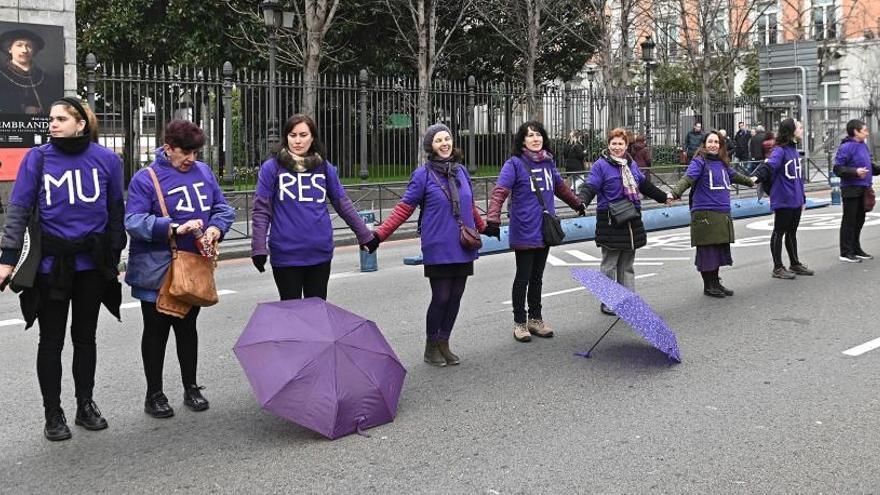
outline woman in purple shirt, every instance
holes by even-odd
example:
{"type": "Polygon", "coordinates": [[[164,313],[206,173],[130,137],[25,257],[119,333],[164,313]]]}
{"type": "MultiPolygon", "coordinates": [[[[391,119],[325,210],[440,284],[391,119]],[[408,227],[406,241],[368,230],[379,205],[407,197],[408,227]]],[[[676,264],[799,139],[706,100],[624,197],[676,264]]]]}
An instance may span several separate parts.
{"type": "MultiPolygon", "coordinates": [[[[121,159],[112,151],[97,144],[97,121],[91,110],[76,99],[70,97],[53,102],[50,112],[50,144],[31,149],[24,157],[11,193],[1,246],[0,275],[4,288],[25,246],[31,247],[12,281],[13,287],[25,287],[20,297],[27,328],[39,320],[39,340],[37,356],[37,374],[42,394],[46,420],[44,434],[51,441],[66,440],[71,436],[61,404],[62,354],[69,312],[71,316],[70,332],[73,345],[73,374],[77,407],[75,424],[90,430],[105,429],[107,423],[93,400],[93,393],[96,364],[96,331],[100,306],[102,302],[118,319],[121,299],[121,287],[117,279],[120,254],[126,243],[123,221],[123,180],[121,159]],[[35,214],[42,231],[40,237],[25,243],[25,232],[35,214]],[[22,286],[20,274],[30,272],[34,279],[22,286]],[[31,273],[26,265],[37,253],[40,257],[31,273]]],[[[31,236],[37,231],[28,229],[31,236]]]]}
{"type": "Polygon", "coordinates": [[[473,262],[478,256],[478,250],[464,247],[460,239],[462,226],[483,232],[486,228],[474,203],[469,174],[462,163],[461,152],[454,148],[451,132],[444,124],[434,124],[427,129],[422,143],[428,162],[415,170],[402,199],[375,232],[379,240],[384,241],[405,221],[411,216],[417,207],[421,208],[420,224],[421,246],[424,263],[424,275],[429,279],[432,295],[426,317],[426,345],[424,361],[438,367],[460,364],[460,358],[450,350],[449,341],[464,292],[467,278],[473,274],[473,262]]]}
{"type": "Polygon", "coordinates": [[[259,272],[263,272],[268,257],[272,267],[273,275],[281,300],[315,297],[326,299],[334,247],[332,226],[327,203],[331,203],[339,215],[355,233],[360,244],[372,252],[378,244],[347,196],[337,174],[336,168],[325,159],[326,154],[313,119],[304,115],[293,115],[284,125],[284,143],[272,158],[262,164],[259,174],[253,213],[252,262],[259,272]]]}
{"type": "Polygon", "coordinates": [[[157,304],[158,294],[171,263],[170,239],[174,237],[179,250],[199,253],[202,242],[209,245],[221,241],[235,219],[235,211],[228,205],[209,164],[195,160],[205,141],[204,132],[193,123],[185,120],[173,120],[165,126],[163,147],[156,150],[155,161],[134,175],[129,185],[125,225],[132,239],[125,281],[132,287],[132,296],[140,300],[144,326],[141,343],[141,350],[147,387],[143,411],[156,418],[169,418],[175,413],[163,391],[163,368],[167,341],[172,327],[174,332],[183,388],[183,404],[193,411],[204,411],[210,406],[197,382],[198,340],[197,323],[200,307],[194,306],[181,318],[160,312],[157,304]],[[163,215],[152,173],[158,181],[169,216],[163,215]]]}
{"type": "Polygon", "coordinates": [[[857,119],[851,119],[846,126],[847,137],[842,140],[834,160],[833,172],[840,177],[840,185],[843,208],[839,239],[840,254],[838,259],[843,262],[856,263],[874,258],[863,250],[860,241],[860,234],[866,218],[865,195],[873,193],[873,176],[880,175],[880,167],[874,163],[867,142],[869,131],[864,121],[857,119]]]}
{"type": "Polygon", "coordinates": [[[726,147],[721,146],[721,136],[713,130],[704,136],[702,143],[688,167],[684,177],[674,186],[671,195],[678,200],[687,189],[691,189],[690,207],[691,213],[691,244],[696,247],[695,264],[704,281],[704,295],[720,298],[734,295],[733,291],[723,286],[719,277],[719,267],[732,265],[730,245],[734,240],[734,228],[730,213],[730,191],[733,182],[753,188],[756,179],[740,174],[730,167],[726,147]]]}
{"type": "Polygon", "coordinates": [[[535,192],[539,192],[548,212],[555,215],[554,201],[556,196],[564,200],[571,208],[583,215],[585,206],[564,182],[557,169],[553,157],[548,148],[549,142],[545,128],[540,122],[533,121],[522,124],[514,138],[512,155],[503,166],[492,195],[487,218],[487,235],[500,237],[500,219],[502,205],[509,195],[509,245],[515,251],[516,269],[512,290],[512,301],[514,320],[513,336],[518,342],[529,342],[532,334],[544,338],[553,337],[553,329],[543,320],[541,300],[543,274],[550,248],[544,244],[542,232],[543,209],[535,192]],[[528,312],[525,306],[528,298],[528,312]]]}
{"type": "Polygon", "coordinates": [[[771,207],[774,212],[774,221],[770,244],[774,267],[771,277],[789,280],[799,275],[809,276],[815,273],[802,263],[798,259],[796,234],[805,202],[805,192],[802,165],[796,143],[803,137],[803,127],[800,122],[788,118],[781,121],[775,139],[775,144],[764,164],[760,165],[755,171],[758,181],[766,184],[770,189],[769,195],[771,207]],[[790,262],[790,269],[786,269],[782,261],[782,249],[784,243],[790,262]]]}

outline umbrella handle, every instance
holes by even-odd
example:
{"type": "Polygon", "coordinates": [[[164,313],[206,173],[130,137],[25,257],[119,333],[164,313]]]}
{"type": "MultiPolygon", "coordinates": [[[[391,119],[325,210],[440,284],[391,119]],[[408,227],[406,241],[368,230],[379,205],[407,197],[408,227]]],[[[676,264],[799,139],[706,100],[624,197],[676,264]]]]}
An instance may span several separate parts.
{"type": "Polygon", "coordinates": [[[360,416],[356,418],[355,417],[356,423],[356,431],[358,435],[368,438],[372,438],[370,434],[364,432],[361,428],[361,424],[365,422],[367,418],[365,417],[367,416],[360,416]]]}
{"type": "Polygon", "coordinates": [[[591,353],[597,346],[620,320],[619,316],[609,327],[587,352],[583,353],[577,353],[577,355],[587,358],[591,357],[591,353]]]}

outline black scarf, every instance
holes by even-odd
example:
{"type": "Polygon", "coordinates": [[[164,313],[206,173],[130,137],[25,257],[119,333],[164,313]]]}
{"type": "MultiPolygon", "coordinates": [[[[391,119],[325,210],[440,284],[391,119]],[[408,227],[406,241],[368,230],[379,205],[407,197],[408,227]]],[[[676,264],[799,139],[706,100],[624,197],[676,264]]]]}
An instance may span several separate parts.
{"type": "Polygon", "coordinates": [[[87,133],[83,133],[82,135],[69,137],[54,137],[50,138],[50,143],[52,144],[64,153],[70,155],[78,155],[86,150],[91,142],[91,136],[87,133]]]}
{"type": "MultiPolygon", "coordinates": [[[[449,190],[447,194],[453,206],[453,212],[456,217],[460,217],[460,204],[458,187],[460,186],[457,176],[458,169],[460,165],[456,163],[455,158],[451,156],[445,159],[437,157],[432,154],[427,164],[430,173],[445,177],[449,186],[449,190]]],[[[439,186],[443,188],[442,181],[439,186]]]]}

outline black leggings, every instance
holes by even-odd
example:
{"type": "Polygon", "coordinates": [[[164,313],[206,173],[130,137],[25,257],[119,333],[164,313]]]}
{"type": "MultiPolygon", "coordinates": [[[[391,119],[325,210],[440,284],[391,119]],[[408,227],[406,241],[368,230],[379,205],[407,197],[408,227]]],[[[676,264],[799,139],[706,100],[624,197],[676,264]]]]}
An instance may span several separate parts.
{"type": "Polygon", "coordinates": [[[147,397],[156,392],[163,391],[163,369],[166,346],[170,331],[173,326],[175,336],[178,359],[181,371],[182,382],[184,387],[196,384],[198,352],[197,317],[200,311],[200,307],[194,306],[183,319],[157,312],[155,303],[141,301],[141,306],[144,324],[141,347],[145,375],[147,383],[147,397]]]}
{"type": "Polygon", "coordinates": [[[72,308],[71,339],[73,346],[73,356],[72,371],[75,388],[75,397],[79,399],[92,399],[96,362],[96,331],[99,312],[104,289],[106,284],[100,272],[96,270],[78,271],[74,276],[71,298],[63,300],[49,300],[49,274],[38,274],[36,281],[36,286],[43,304],[38,314],[39,332],[39,340],[37,358],[37,373],[45,409],[50,410],[61,406],[61,391],[62,371],[61,356],[64,345],[69,308],[72,308]]]}
{"type": "Polygon", "coordinates": [[[774,226],[770,242],[772,256],[774,265],[774,269],[784,267],[782,260],[782,247],[784,243],[790,261],[790,265],[796,265],[800,264],[797,251],[797,242],[796,235],[802,213],[801,208],[780,208],[775,211],[774,226]]]}
{"type": "Polygon", "coordinates": [[[863,195],[853,198],[843,198],[843,212],[840,230],[840,235],[839,239],[841,256],[852,256],[864,253],[860,243],[860,234],[865,222],[866,214],[864,207],[863,195]]]}
{"type": "Polygon", "coordinates": [[[273,267],[273,275],[281,300],[298,299],[312,297],[317,297],[326,300],[331,267],[331,261],[322,264],[306,266],[273,267]]]}
{"type": "Polygon", "coordinates": [[[542,319],[542,311],[541,299],[543,274],[549,252],[549,247],[515,251],[516,271],[512,289],[512,302],[515,323],[526,323],[527,318],[542,319]],[[528,314],[525,308],[527,298],[528,304],[528,314]]]}
{"type": "Polygon", "coordinates": [[[458,277],[429,278],[432,291],[432,297],[427,311],[426,322],[426,330],[427,340],[434,342],[439,341],[449,341],[454,324],[457,318],[466,284],[467,276],[458,277]]]}

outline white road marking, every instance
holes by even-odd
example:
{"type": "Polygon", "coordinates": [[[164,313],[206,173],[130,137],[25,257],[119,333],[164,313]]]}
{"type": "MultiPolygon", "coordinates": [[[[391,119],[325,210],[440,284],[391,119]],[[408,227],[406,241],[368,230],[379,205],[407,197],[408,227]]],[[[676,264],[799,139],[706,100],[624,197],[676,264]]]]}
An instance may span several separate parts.
{"type": "Polygon", "coordinates": [[[0,326],[7,326],[24,324],[27,323],[23,320],[19,319],[10,319],[6,320],[0,320],[0,326]]]}
{"type": "MultiPolygon", "coordinates": [[[[669,261],[686,261],[691,259],[688,257],[645,257],[637,256],[635,264],[646,262],[669,261]]],[[[596,257],[580,250],[565,250],[566,253],[584,262],[601,262],[601,258],[596,257]]]]}
{"type": "Polygon", "coordinates": [[[134,302],[124,303],[119,307],[122,309],[129,309],[133,308],[140,307],[141,304],[139,300],[134,302]]]}
{"type": "MultiPolygon", "coordinates": [[[[141,305],[140,301],[130,302],[121,304],[120,309],[128,309],[137,308],[141,305]]],[[[237,293],[237,291],[225,289],[221,289],[217,291],[220,296],[224,295],[228,295],[237,293]]],[[[0,322],[0,325],[2,325],[2,322],[0,322]]]]}
{"type": "Polygon", "coordinates": [[[854,347],[847,350],[843,351],[843,354],[855,357],[875,349],[880,348],[880,338],[878,338],[865,343],[854,347]]]}
{"type": "MultiPolygon", "coordinates": [[[[544,298],[575,292],[585,290],[585,287],[581,286],[572,288],[553,292],[542,294],[542,298],[544,298]]],[[[652,277],[657,275],[657,273],[648,273],[635,276],[636,279],[647,278],[652,277]]],[[[512,304],[512,301],[508,300],[501,303],[503,305],[508,305],[512,304]]]]}
{"type": "Polygon", "coordinates": [[[233,294],[237,293],[237,291],[225,289],[222,289],[217,291],[218,295],[226,295],[233,294]]]}

